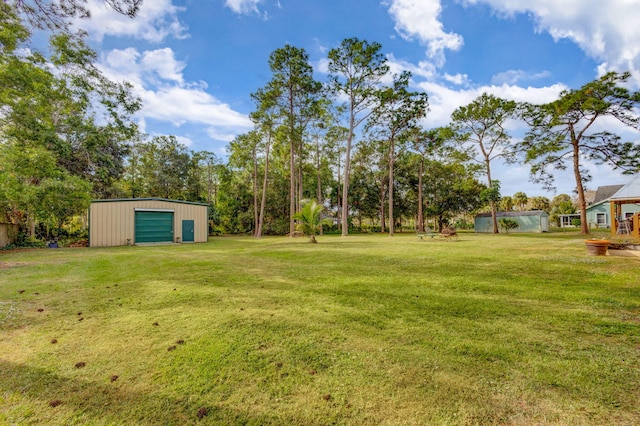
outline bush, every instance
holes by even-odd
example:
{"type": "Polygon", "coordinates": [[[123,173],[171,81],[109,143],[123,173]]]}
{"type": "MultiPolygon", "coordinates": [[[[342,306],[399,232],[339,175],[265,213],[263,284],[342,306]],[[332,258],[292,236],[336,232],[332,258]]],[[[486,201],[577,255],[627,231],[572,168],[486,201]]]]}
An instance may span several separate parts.
{"type": "Polygon", "coordinates": [[[519,227],[519,223],[516,220],[507,218],[503,218],[499,220],[500,229],[501,228],[507,233],[511,230],[519,227]]]}
{"type": "Polygon", "coordinates": [[[42,248],[47,246],[45,242],[34,237],[29,236],[24,233],[19,233],[17,237],[15,242],[4,247],[1,249],[7,250],[19,248],[42,248]]]}
{"type": "Polygon", "coordinates": [[[468,221],[464,218],[460,218],[455,221],[455,227],[458,229],[462,229],[469,230],[474,228],[474,223],[468,221]]]}

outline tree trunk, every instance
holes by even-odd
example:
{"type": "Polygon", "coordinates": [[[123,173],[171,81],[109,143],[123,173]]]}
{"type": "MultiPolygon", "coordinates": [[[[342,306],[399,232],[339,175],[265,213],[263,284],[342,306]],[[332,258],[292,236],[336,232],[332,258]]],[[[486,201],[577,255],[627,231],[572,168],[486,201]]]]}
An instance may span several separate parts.
{"type": "MultiPolygon", "coordinates": [[[[493,233],[498,235],[499,231],[497,219],[497,209],[495,201],[491,200],[490,205],[492,219],[493,233]]],[[[486,158],[486,170],[488,181],[489,189],[493,188],[492,187],[492,182],[490,166],[490,161],[486,158]]]]}
{"type": "MultiPolygon", "coordinates": [[[[316,169],[317,185],[316,192],[317,202],[322,205],[323,203],[322,197],[321,176],[321,164],[320,153],[319,138],[316,134],[316,169]]],[[[323,236],[323,227],[321,223],[319,229],[319,234],[323,236]]]]}
{"type": "Polygon", "coordinates": [[[258,187],[257,183],[258,179],[258,172],[257,155],[256,148],[254,148],[253,153],[253,199],[254,221],[254,235],[257,235],[257,229],[259,220],[258,203],[258,187]]]}
{"type": "Polygon", "coordinates": [[[395,151],[395,147],[393,137],[389,141],[390,145],[389,154],[389,183],[388,181],[389,189],[389,205],[388,209],[389,213],[389,236],[394,236],[395,228],[394,213],[393,209],[394,197],[393,199],[394,191],[394,171],[395,151]]]}
{"type": "Polygon", "coordinates": [[[424,158],[421,158],[420,165],[419,173],[418,190],[418,219],[417,217],[418,225],[418,231],[423,234],[424,230],[424,225],[423,202],[423,182],[424,162],[424,158]]]}
{"type": "MultiPolygon", "coordinates": [[[[337,172],[338,179],[337,188],[337,200],[336,198],[337,214],[336,219],[340,218],[342,209],[341,208],[341,194],[340,190],[341,184],[340,180],[342,176],[341,171],[340,155],[338,153],[338,168],[337,172]]],[[[341,221],[338,221],[338,226],[340,230],[342,228],[341,223],[341,221]]]]}
{"type": "Polygon", "coordinates": [[[289,205],[290,224],[289,235],[293,237],[295,230],[295,222],[294,217],[296,204],[295,201],[296,196],[295,177],[295,157],[294,142],[293,137],[291,134],[290,147],[290,207],[289,205]]]}
{"type": "Polygon", "coordinates": [[[302,148],[300,145],[299,150],[297,157],[298,157],[297,178],[297,185],[298,193],[296,205],[296,213],[301,210],[301,203],[304,195],[303,192],[303,165],[302,148]]]}
{"type": "Polygon", "coordinates": [[[266,194],[268,179],[269,161],[270,145],[270,141],[271,135],[269,135],[265,150],[265,168],[262,189],[262,194],[258,224],[255,235],[258,238],[262,237],[264,218],[264,213],[266,202],[266,194]]]}
{"type": "Polygon", "coordinates": [[[213,179],[212,166],[210,160],[208,160],[207,169],[207,204],[211,205],[212,200],[213,184],[213,179]]]}
{"type": "Polygon", "coordinates": [[[497,209],[495,201],[491,201],[490,204],[491,211],[492,217],[493,234],[498,234],[499,232],[498,224],[497,219],[497,209]]]}
{"type": "Polygon", "coordinates": [[[342,226],[342,236],[348,236],[348,217],[349,213],[348,196],[350,177],[350,165],[351,148],[355,123],[355,118],[353,110],[353,100],[351,104],[350,120],[345,159],[343,188],[342,199],[342,216],[341,220],[342,226]]]}
{"type": "MultiPolygon", "coordinates": [[[[580,171],[579,160],[579,145],[575,137],[573,128],[570,128],[571,133],[573,150],[573,168],[576,184],[576,188],[578,196],[580,212],[581,232],[582,235],[589,235],[590,231],[587,220],[586,212],[587,208],[583,183],[580,171]]],[[[613,224],[615,224],[615,218],[611,218],[613,224]]]]}
{"type": "Polygon", "coordinates": [[[27,221],[28,221],[28,235],[33,238],[35,238],[36,231],[35,233],[36,223],[35,214],[34,214],[29,213],[27,221]]]}
{"type": "Polygon", "coordinates": [[[384,209],[385,203],[384,204],[385,196],[385,190],[383,186],[381,186],[380,193],[380,216],[381,232],[384,233],[385,231],[386,226],[385,217],[385,207],[384,209]]]}

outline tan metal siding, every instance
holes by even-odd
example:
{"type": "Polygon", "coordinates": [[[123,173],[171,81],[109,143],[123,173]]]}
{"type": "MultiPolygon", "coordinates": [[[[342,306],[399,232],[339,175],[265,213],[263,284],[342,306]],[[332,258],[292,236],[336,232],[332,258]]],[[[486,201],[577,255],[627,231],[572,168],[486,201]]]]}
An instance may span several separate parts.
{"type": "Polygon", "coordinates": [[[94,247],[115,246],[126,245],[129,238],[133,244],[135,236],[135,209],[158,209],[174,211],[174,238],[182,240],[182,220],[194,220],[194,242],[206,242],[208,238],[208,206],[189,204],[158,200],[124,200],[122,201],[95,202],[90,205],[90,245],[94,247]]]}

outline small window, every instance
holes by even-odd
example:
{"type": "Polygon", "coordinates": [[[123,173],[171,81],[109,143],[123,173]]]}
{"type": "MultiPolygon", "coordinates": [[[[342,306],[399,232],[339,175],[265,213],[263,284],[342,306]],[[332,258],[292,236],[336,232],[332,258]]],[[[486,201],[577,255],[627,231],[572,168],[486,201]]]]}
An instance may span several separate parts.
{"type": "Polygon", "coordinates": [[[596,213],[596,224],[599,226],[606,226],[607,224],[607,217],[606,213],[596,213]]]}
{"type": "Polygon", "coordinates": [[[634,214],[633,212],[628,212],[624,213],[624,218],[627,219],[632,219],[632,218],[634,214]]]}

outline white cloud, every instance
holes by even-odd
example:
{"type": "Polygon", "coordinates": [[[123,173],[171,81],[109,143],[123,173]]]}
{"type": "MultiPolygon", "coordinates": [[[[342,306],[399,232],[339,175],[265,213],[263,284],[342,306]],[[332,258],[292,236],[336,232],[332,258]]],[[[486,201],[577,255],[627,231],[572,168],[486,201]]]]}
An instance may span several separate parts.
{"type": "Polygon", "coordinates": [[[193,141],[190,138],[182,136],[176,136],[176,140],[183,145],[187,147],[191,147],[193,145],[193,141]]]}
{"type": "MultiPolygon", "coordinates": [[[[257,6],[263,1],[261,0],[225,0],[225,6],[231,9],[234,13],[241,14],[251,14],[255,13],[258,14],[260,13],[257,6]]],[[[279,2],[278,5],[280,7],[279,2]]]]}
{"type": "Polygon", "coordinates": [[[598,69],[601,74],[610,71],[630,71],[634,74],[636,86],[640,86],[640,19],[640,7],[636,0],[539,0],[531,1],[501,0],[464,0],[469,5],[480,3],[488,4],[500,13],[511,15],[518,13],[530,13],[536,20],[537,30],[547,32],[556,40],[565,38],[573,41],[588,55],[601,63],[598,69]]]}
{"type": "Polygon", "coordinates": [[[117,13],[103,3],[96,0],[88,0],[87,4],[91,12],[91,19],[77,19],[74,25],[85,30],[94,38],[100,41],[106,36],[131,37],[157,43],[170,36],[180,39],[188,38],[187,29],[178,19],[177,15],[183,9],[172,4],[172,0],[156,0],[144,2],[135,18],[131,18],[117,13]]]}
{"type": "Polygon", "coordinates": [[[445,73],[443,77],[447,81],[457,85],[469,85],[469,79],[467,74],[459,74],[451,75],[447,73],[445,73]]]}
{"type": "Polygon", "coordinates": [[[546,103],[556,100],[561,91],[567,89],[565,85],[557,84],[551,86],[538,88],[530,87],[525,88],[513,85],[499,85],[484,86],[462,89],[457,86],[454,90],[447,85],[436,81],[425,81],[418,84],[418,87],[425,91],[429,97],[430,111],[425,122],[428,127],[446,126],[450,123],[451,115],[455,109],[468,104],[485,92],[502,98],[519,102],[528,102],[538,104],[546,103]]]}
{"type": "MultiPolygon", "coordinates": [[[[599,62],[598,73],[603,74],[609,71],[632,71],[635,86],[640,87],[640,24],[640,9],[636,0],[536,0],[532,1],[508,0],[458,0],[468,7],[479,4],[486,4],[493,8],[498,16],[510,16],[521,13],[531,14],[536,23],[536,31],[549,33],[554,39],[569,39],[578,45],[585,53],[599,62]]],[[[388,5],[388,10],[395,23],[395,29],[406,40],[416,40],[428,47],[427,52],[429,57],[438,67],[444,65],[444,55],[447,50],[458,50],[463,46],[463,40],[461,36],[452,32],[446,32],[440,18],[442,7],[442,0],[384,0],[383,4],[388,5]]],[[[529,81],[546,75],[530,75],[518,70],[511,70],[494,76],[493,84],[515,84],[522,81],[529,81]]]]}
{"type": "Polygon", "coordinates": [[[140,64],[145,71],[157,74],[158,77],[163,80],[167,80],[179,84],[183,84],[183,79],[182,72],[187,64],[177,61],[174,56],[173,50],[169,48],[164,48],[151,51],[145,51],[141,59],[140,64]]]}
{"type": "Polygon", "coordinates": [[[144,106],[142,112],[145,116],[159,120],[170,122],[177,126],[190,122],[220,126],[226,128],[251,127],[251,123],[247,117],[233,110],[227,105],[220,102],[209,94],[199,89],[195,89],[176,87],[171,87],[158,90],[143,90],[141,94],[144,106]]]}
{"type": "Polygon", "coordinates": [[[387,65],[389,66],[391,74],[399,74],[403,71],[410,71],[414,78],[421,78],[429,80],[435,78],[437,74],[436,66],[431,61],[420,61],[417,65],[406,61],[396,59],[392,53],[387,56],[387,65]]]}
{"type": "Polygon", "coordinates": [[[229,137],[250,128],[252,124],[248,117],[234,110],[205,91],[207,85],[203,82],[185,82],[182,72],[186,64],[175,59],[173,51],[169,48],[140,52],[134,48],[128,48],[124,50],[114,50],[107,53],[101,60],[101,66],[105,74],[114,81],[128,81],[133,84],[135,94],[142,99],[143,107],[139,114],[143,123],[147,119],[153,119],[171,123],[177,127],[189,123],[207,126],[209,135],[219,135],[221,140],[228,141],[229,137]]]}
{"type": "Polygon", "coordinates": [[[404,39],[411,40],[416,39],[422,44],[427,45],[427,55],[441,66],[444,61],[444,50],[459,50],[463,44],[463,38],[458,34],[445,32],[439,19],[441,11],[441,0],[390,0],[385,3],[389,6],[389,12],[395,22],[395,29],[404,39]]]}

